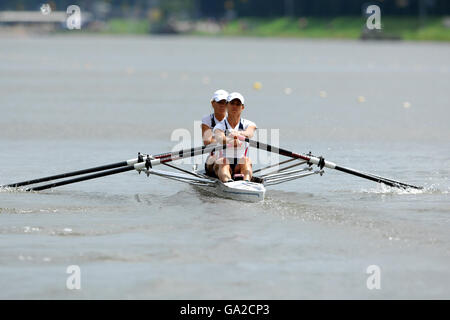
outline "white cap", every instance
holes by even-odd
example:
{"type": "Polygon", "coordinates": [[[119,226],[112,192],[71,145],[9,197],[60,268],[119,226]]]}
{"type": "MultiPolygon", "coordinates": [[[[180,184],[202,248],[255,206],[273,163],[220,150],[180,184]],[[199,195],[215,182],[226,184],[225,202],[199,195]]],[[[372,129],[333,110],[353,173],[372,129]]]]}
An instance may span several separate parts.
{"type": "Polygon", "coordinates": [[[222,89],[220,89],[215,91],[211,100],[212,102],[213,100],[217,102],[223,100],[227,100],[227,98],[229,94],[228,92],[222,89]]]}
{"type": "Polygon", "coordinates": [[[239,93],[237,92],[233,92],[229,94],[227,98],[227,102],[230,102],[235,99],[239,99],[243,105],[245,103],[244,101],[244,97],[239,93]]]}

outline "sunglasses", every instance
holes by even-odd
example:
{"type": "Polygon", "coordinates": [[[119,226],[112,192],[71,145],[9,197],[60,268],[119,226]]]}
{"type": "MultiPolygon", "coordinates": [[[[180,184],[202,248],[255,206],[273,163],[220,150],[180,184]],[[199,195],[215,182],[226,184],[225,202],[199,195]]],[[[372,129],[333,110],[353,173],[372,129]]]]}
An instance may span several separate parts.
{"type": "Polygon", "coordinates": [[[236,99],[234,100],[233,100],[230,102],[228,103],[231,105],[241,106],[242,104],[240,100],[236,99]]]}

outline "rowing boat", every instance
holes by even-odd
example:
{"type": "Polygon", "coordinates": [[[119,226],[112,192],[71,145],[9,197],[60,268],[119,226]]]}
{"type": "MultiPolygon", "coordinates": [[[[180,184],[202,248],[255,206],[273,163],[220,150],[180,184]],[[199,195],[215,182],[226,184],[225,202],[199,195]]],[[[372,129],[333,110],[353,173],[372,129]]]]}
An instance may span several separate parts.
{"type": "Polygon", "coordinates": [[[154,169],[153,166],[161,163],[161,159],[152,159],[149,156],[147,163],[137,163],[134,168],[140,172],[144,172],[148,175],[154,175],[190,184],[196,188],[218,197],[249,202],[256,202],[264,200],[267,186],[273,185],[305,177],[316,174],[323,174],[323,168],[313,169],[312,163],[305,160],[293,158],[255,170],[251,181],[244,181],[240,176],[234,176],[235,181],[223,183],[217,177],[207,175],[204,170],[198,172],[196,164],[190,172],[179,167],[162,162],[163,164],[181,172],[172,172],[154,169]],[[295,169],[292,168],[302,166],[302,167],[295,169]]]}
{"type": "Polygon", "coordinates": [[[187,171],[176,166],[171,165],[170,167],[183,172],[179,173],[171,172],[149,168],[141,169],[148,175],[155,175],[186,183],[192,185],[197,189],[221,198],[225,198],[242,201],[251,202],[256,202],[264,200],[266,191],[266,186],[270,186],[316,174],[323,174],[324,170],[319,168],[314,170],[311,164],[304,160],[300,161],[294,158],[255,170],[252,181],[237,180],[230,182],[223,183],[216,177],[207,175],[204,170],[197,172],[197,166],[193,166],[193,171],[187,171]],[[298,169],[288,170],[298,166],[304,166],[298,169]]]}
{"type": "Polygon", "coordinates": [[[241,136],[240,140],[248,142],[251,147],[279,154],[289,159],[255,170],[251,181],[236,180],[231,182],[223,183],[216,177],[209,176],[203,171],[198,171],[195,165],[191,171],[169,163],[190,157],[194,157],[225,149],[231,146],[225,145],[212,145],[187,149],[155,155],[138,153],[138,157],[133,159],[86,169],[0,186],[14,188],[50,181],[60,180],[70,177],[77,176],[76,178],[68,179],[25,189],[27,191],[39,191],[83,181],[134,170],[140,173],[144,172],[148,176],[153,175],[190,184],[196,188],[218,197],[250,202],[264,201],[266,187],[314,175],[323,175],[326,168],[332,169],[366,179],[392,187],[404,189],[422,189],[422,187],[408,184],[402,182],[338,165],[321,157],[317,157],[311,154],[300,154],[246,138],[241,136]],[[155,169],[159,165],[170,167],[177,171],[167,171],[155,169]]]}
{"type": "Polygon", "coordinates": [[[264,200],[266,191],[266,189],[263,183],[251,181],[245,181],[241,180],[223,183],[219,179],[215,178],[209,177],[211,184],[207,185],[199,185],[193,186],[197,189],[217,197],[231,199],[240,201],[251,202],[258,202],[264,200]]]}

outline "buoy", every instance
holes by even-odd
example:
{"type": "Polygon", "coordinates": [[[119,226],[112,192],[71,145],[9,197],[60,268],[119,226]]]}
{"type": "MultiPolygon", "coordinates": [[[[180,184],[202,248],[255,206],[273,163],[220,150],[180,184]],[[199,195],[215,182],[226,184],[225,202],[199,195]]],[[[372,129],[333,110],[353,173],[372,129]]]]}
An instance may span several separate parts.
{"type": "Polygon", "coordinates": [[[256,90],[260,90],[262,87],[262,83],[257,81],[255,83],[254,81],[253,88],[256,90]]]}
{"type": "Polygon", "coordinates": [[[284,91],[284,92],[286,95],[290,95],[292,93],[292,89],[288,87],[289,88],[285,88],[284,91]]]}

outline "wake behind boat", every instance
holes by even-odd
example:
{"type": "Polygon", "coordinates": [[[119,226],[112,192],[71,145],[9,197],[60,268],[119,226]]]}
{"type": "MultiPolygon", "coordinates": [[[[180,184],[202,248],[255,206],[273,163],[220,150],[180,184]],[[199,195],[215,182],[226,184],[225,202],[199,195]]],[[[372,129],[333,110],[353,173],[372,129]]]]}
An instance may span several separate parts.
{"type": "Polygon", "coordinates": [[[137,158],[105,165],[16,183],[5,185],[0,187],[16,188],[50,181],[63,180],[25,189],[27,191],[40,191],[56,187],[116,174],[128,171],[136,170],[140,173],[144,172],[147,176],[154,175],[181,182],[187,183],[218,197],[250,202],[264,201],[266,187],[318,174],[322,176],[325,168],[332,169],[397,188],[406,189],[410,188],[417,189],[422,189],[422,187],[404,183],[399,181],[345,167],[340,166],[321,157],[314,156],[310,153],[306,154],[300,154],[246,138],[242,137],[240,139],[248,143],[251,147],[279,154],[289,159],[255,170],[251,181],[240,180],[229,182],[222,182],[216,177],[208,175],[203,171],[191,170],[187,170],[169,163],[183,159],[202,155],[225,149],[230,145],[211,145],[155,155],[146,155],[139,153],[137,158]],[[174,169],[178,172],[159,170],[153,168],[159,165],[164,165],[174,169]],[[73,176],[77,176],[76,178],[61,180],[73,176]]]}

